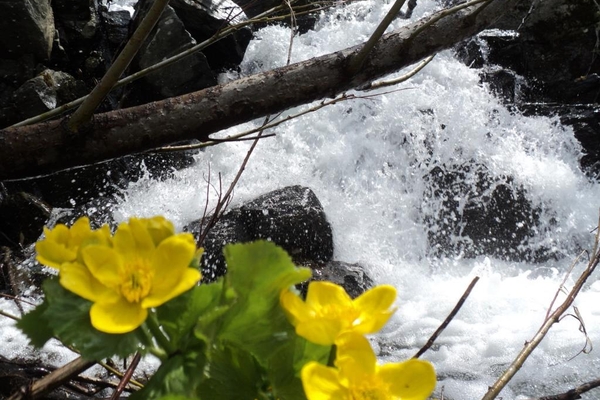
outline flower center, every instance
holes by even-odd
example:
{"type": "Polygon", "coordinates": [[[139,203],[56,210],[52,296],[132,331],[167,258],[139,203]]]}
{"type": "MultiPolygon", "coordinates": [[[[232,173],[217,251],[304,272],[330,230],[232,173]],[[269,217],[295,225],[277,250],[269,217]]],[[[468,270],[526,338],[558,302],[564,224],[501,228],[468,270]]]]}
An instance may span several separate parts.
{"type": "Polygon", "coordinates": [[[316,317],[331,320],[338,320],[343,321],[345,326],[348,327],[352,326],[355,320],[359,317],[360,313],[353,307],[341,306],[337,304],[328,304],[319,308],[316,312],[316,317]]]}
{"type": "Polygon", "coordinates": [[[357,384],[350,387],[350,398],[353,400],[391,400],[393,399],[386,387],[388,386],[376,379],[367,379],[357,384]]]}
{"type": "Polygon", "coordinates": [[[121,293],[129,302],[136,303],[148,295],[150,291],[153,274],[148,260],[140,258],[136,258],[125,265],[125,271],[120,288],[121,293]]]}

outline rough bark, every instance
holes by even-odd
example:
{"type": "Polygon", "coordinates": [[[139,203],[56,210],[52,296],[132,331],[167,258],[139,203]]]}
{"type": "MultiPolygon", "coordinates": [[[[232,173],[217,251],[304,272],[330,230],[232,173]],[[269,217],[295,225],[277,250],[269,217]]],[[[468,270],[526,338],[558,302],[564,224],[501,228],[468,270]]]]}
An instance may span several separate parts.
{"type": "Polygon", "coordinates": [[[143,151],[176,142],[192,139],[206,140],[210,134],[257,118],[326,97],[332,97],[408,66],[432,54],[448,48],[486,28],[500,16],[524,0],[493,0],[487,6],[477,11],[481,4],[464,9],[430,24],[439,14],[434,14],[382,37],[359,72],[351,77],[346,72],[349,59],[360,49],[361,45],[309,60],[247,77],[228,83],[185,95],[136,107],[95,115],[93,122],[87,129],[77,134],[68,133],[63,120],[47,122],[25,127],[9,128],[0,131],[0,180],[15,179],[50,173],[57,170],[104,161],[124,155],[143,151]]]}

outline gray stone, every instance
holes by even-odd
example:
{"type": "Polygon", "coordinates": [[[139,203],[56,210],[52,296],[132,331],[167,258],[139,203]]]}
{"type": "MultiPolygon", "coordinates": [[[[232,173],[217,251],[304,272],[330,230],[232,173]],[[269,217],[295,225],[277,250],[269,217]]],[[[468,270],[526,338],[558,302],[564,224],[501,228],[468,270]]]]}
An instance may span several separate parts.
{"type": "MultiPolygon", "coordinates": [[[[148,75],[132,85],[125,97],[123,102],[124,106],[132,106],[196,91],[217,84],[216,75],[211,69],[203,53],[197,52],[188,57],[148,75]]],[[[141,70],[190,48],[197,44],[196,40],[191,36],[173,9],[168,5],[163,12],[157,24],[147,39],[132,63],[133,71],[141,70]]],[[[142,0],[134,18],[136,25],[151,6],[151,2],[142,0]]]]}
{"type": "MultiPolygon", "coordinates": [[[[252,201],[225,213],[209,231],[204,241],[197,244],[205,248],[203,259],[203,272],[206,280],[211,281],[224,274],[226,270],[222,249],[226,244],[266,239],[271,241],[285,249],[296,263],[317,263],[322,264],[331,260],[333,255],[333,235],[320,202],[314,193],[308,188],[300,186],[292,186],[276,190],[263,195],[252,201]]],[[[191,232],[198,238],[205,228],[209,217],[204,221],[196,221],[184,229],[191,232]]]]}
{"type": "Polygon", "coordinates": [[[253,239],[268,239],[281,246],[296,260],[314,260],[318,262],[326,262],[331,260],[333,255],[333,237],[330,225],[326,218],[323,208],[313,191],[306,187],[298,186],[291,186],[267,193],[241,207],[241,217],[247,230],[253,239]]]}
{"type": "Polygon", "coordinates": [[[37,115],[57,107],[76,98],[86,94],[86,90],[85,85],[68,74],[63,72],[46,69],[37,76],[27,81],[13,93],[13,98],[14,106],[19,113],[19,117],[23,119],[37,115]]]}
{"type": "MultiPolygon", "coordinates": [[[[246,16],[240,7],[230,0],[221,0],[217,1],[205,0],[200,1],[192,0],[172,0],[170,3],[187,30],[198,43],[202,42],[212,37],[215,33],[224,28],[246,20],[246,16]]],[[[203,50],[214,72],[220,72],[225,69],[237,68],[243,59],[247,47],[252,36],[250,28],[245,27],[222,39],[203,50]]]]}
{"type": "MultiPolygon", "coordinates": [[[[354,264],[338,261],[332,261],[322,264],[310,264],[306,266],[311,268],[313,273],[311,281],[328,281],[339,285],[344,288],[351,298],[355,298],[359,296],[367,290],[373,287],[373,281],[367,273],[362,265],[358,264],[354,264]]],[[[305,296],[308,285],[307,283],[303,283],[300,287],[300,290],[305,296]]]]}
{"type": "Polygon", "coordinates": [[[26,54],[33,54],[40,61],[49,60],[55,31],[52,9],[50,5],[50,0],[0,0],[0,13],[2,22],[0,26],[0,53],[5,58],[15,59],[26,54]]]}

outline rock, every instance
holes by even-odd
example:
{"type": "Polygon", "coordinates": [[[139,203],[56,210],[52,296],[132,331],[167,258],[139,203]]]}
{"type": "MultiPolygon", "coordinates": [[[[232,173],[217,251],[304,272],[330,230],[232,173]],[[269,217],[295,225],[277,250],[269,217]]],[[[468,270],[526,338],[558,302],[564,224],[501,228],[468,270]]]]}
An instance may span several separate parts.
{"type": "MultiPolygon", "coordinates": [[[[211,1],[173,0],[169,3],[183,23],[185,28],[198,43],[202,42],[212,37],[215,33],[224,28],[245,21],[247,16],[242,9],[230,0],[211,1]]],[[[242,61],[247,47],[252,37],[250,28],[244,27],[208,47],[202,51],[209,61],[210,66],[215,73],[219,73],[227,69],[236,69],[242,61]]]]}
{"type": "Polygon", "coordinates": [[[597,104],[577,104],[573,105],[569,104],[549,103],[533,103],[520,105],[524,115],[534,115],[559,116],[561,123],[572,127],[575,136],[582,146],[584,155],[580,160],[582,170],[591,178],[596,180],[600,180],[600,109],[597,104]]]}
{"type": "Polygon", "coordinates": [[[426,176],[427,189],[423,201],[423,208],[427,210],[426,223],[428,227],[428,239],[433,256],[455,256],[474,257],[485,254],[508,260],[516,260],[543,261],[552,256],[549,250],[530,245],[529,240],[533,237],[538,224],[539,212],[531,204],[525,195],[524,189],[514,185],[509,177],[494,177],[481,164],[469,163],[470,164],[436,167],[426,176]]]}
{"type": "MultiPolygon", "coordinates": [[[[174,170],[181,169],[193,164],[193,158],[191,154],[184,152],[177,153],[132,155],[120,158],[106,162],[69,170],[62,171],[46,176],[17,181],[9,181],[3,183],[9,192],[25,191],[41,199],[53,208],[72,208],[88,204],[98,198],[105,198],[109,199],[116,195],[123,189],[146,174],[157,180],[168,178],[174,170]]],[[[98,205],[89,207],[103,208],[98,205]]]]}
{"type": "Polygon", "coordinates": [[[25,119],[45,112],[84,95],[87,94],[86,85],[81,81],[77,81],[70,75],[64,72],[50,70],[46,69],[37,76],[27,81],[13,93],[13,101],[15,109],[18,113],[20,119],[25,119]]]}
{"type": "MultiPolygon", "coordinates": [[[[53,0],[53,6],[58,36],[58,42],[55,47],[52,58],[56,68],[69,73],[74,76],[84,75],[87,79],[101,78],[106,68],[99,70],[86,70],[85,64],[92,51],[96,51],[103,56],[104,49],[100,26],[100,22],[96,0],[53,0]]],[[[102,59],[103,63],[107,63],[110,58],[106,60],[102,59]]]]}
{"type": "MultiPolygon", "coordinates": [[[[127,107],[175,96],[206,88],[217,84],[216,75],[211,69],[203,53],[197,52],[181,60],[144,77],[132,85],[126,94],[122,104],[127,107]]],[[[196,45],[196,41],[186,30],[183,24],[173,9],[168,5],[163,12],[157,24],[132,62],[132,72],[146,68],[196,45]]],[[[150,7],[152,2],[142,0],[138,4],[133,24],[137,25],[150,7]]]]}
{"type": "MultiPolygon", "coordinates": [[[[373,282],[366,272],[364,267],[359,264],[352,264],[339,261],[330,261],[326,263],[304,265],[311,268],[313,273],[311,281],[330,281],[343,287],[349,295],[353,299],[359,296],[367,290],[373,287],[373,282]]],[[[305,297],[308,287],[308,282],[300,285],[299,289],[305,297]]]]}
{"type": "Polygon", "coordinates": [[[2,58],[15,59],[26,54],[33,54],[38,61],[44,61],[49,59],[55,32],[53,13],[50,0],[22,0],[18,1],[8,0],[0,0],[0,13],[2,20],[0,27],[0,52],[2,58]]]}
{"type": "MultiPolygon", "coordinates": [[[[205,248],[203,259],[203,271],[206,280],[213,280],[227,272],[221,250],[225,244],[265,239],[272,241],[286,250],[296,263],[310,262],[321,263],[331,261],[333,254],[333,237],[331,229],[321,205],[315,194],[308,188],[300,186],[292,186],[273,191],[226,213],[209,232],[204,242],[198,244],[205,248]]],[[[198,238],[201,231],[200,220],[185,227],[198,238]]]]}
{"type": "Polygon", "coordinates": [[[2,217],[0,220],[0,246],[5,246],[17,250],[24,246],[35,242],[40,235],[44,224],[50,216],[51,208],[41,200],[30,194],[25,192],[8,192],[4,186],[0,184],[0,214],[2,217]]]}
{"type": "Polygon", "coordinates": [[[106,38],[111,45],[115,49],[126,42],[128,38],[129,24],[131,20],[131,15],[127,10],[109,11],[104,5],[100,9],[100,14],[106,34],[106,38]]]}
{"type": "MultiPolygon", "coordinates": [[[[313,7],[315,13],[308,12],[307,14],[296,16],[296,22],[299,32],[303,33],[313,28],[317,18],[316,13],[320,10],[323,5],[323,3],[313,0],[299,0],[294,2],[293,6],[305,12],[310,10],[309,6],[313,7]]],[[[260,1],[252,0],[232,0],[239,6],[240,6],[249,18],[253,18],[260,14],[284,3],[278,0],[264,0],[260,1]]],[[[284,15],[289,14],[289,10],[286,8],[285,10],[274,14],[275,15],[284,15]]],[[[275,22],[280,23],[290,24],[289,16],[288,18],[275,22]]],[[[257,23],[256,27],[260,27],[262,25],[257,23]]]]}
{"type": "Polygon", "coordinates": [[[533,10],[529,14],[529,2],[523,2],[520,12],[513,13],[500,19],[492,28],[515,31],[510,33],[494,30],[484,32],[458,46],[457,52],[469,66],[476,59],[475,67],[483,64],[478,59],[483,58],[488,63],[508,69],[534,83],[523,90],[522,97],[525,102],[541,102],[540,96],[549,102],[572,103],[597,103],[600,89],[600,65],[594,51],[597,46],[598,7],[593,0],[549,0],[542,2],[536,2],[533,10]],[[477,47],[483,48],[478,52],[477,47]]]}

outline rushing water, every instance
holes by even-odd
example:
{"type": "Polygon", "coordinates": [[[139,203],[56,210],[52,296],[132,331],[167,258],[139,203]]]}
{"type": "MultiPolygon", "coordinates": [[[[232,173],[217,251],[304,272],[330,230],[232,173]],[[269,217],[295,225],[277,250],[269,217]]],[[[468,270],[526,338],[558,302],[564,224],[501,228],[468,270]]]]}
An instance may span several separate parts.
{"type": "MultiPolygon", "coordinates": [[[[410,358],[442,322],[475,275],[481,278],[463,307],[429,351],[422,357],[434,362],[440,379],[435,395],[457,400],[480,399],[541,325],[548,308],[579,249],[591,248],[598,212],[600,185],[587,179],[577,166],[581,153],[571,129],[550,118],[522,116],[509,111],[479,80],[478,72],[457,61],[450,50],[440,54],[419,74],[397,87],[380,90],[381,95],[339,103],[272,129],[276,136],[261,140],[235,190],[234,205],[273,189],[298,184],[312,188],[322,202],[334,232],[335,259],[364,264],[377,282],[394,284],[399,291],[397,315],[374,342],[385,361],[410,358]],[[434,167],[473,161],[484,166],[490,176],[512,176],[511,185],[525,189],[526,197],[540,213],[539,233],[531,244],[550,246],[565,257],[541,263],[502,260],[484,256],[468,259],[460,256],[438,259],[429,254],[426,222],[437,211],[435,201],[424,207],[425,177],[434,167]]],[[[231,181],[250,146],[248,142],[217,145],[197,155],[197,163],[166,181],[156,182],[147,177],[130,186],[115,211],[115,219],[162,214],[174,220],[179,228],[201,215],[206,199],[206,177],[210,168],[213,183],[220,172],[225,185],[231,181]]],[[[578,354],[587,342],[575,318],[566,318],[555,326],[501,395],[507,400],[560,393],[599,376],[600,353],[578,354]]],[[[292,63],[364,42],[391,5],[379,0],[363,0],[321,17],[314,30],[293,39],[292,63]]],[[[285,65],[290,44],[290,30],[273,25],[257,32],[246,54],[241,74],[249,74],[285,65]]],[[[593,344],[600,343],[600,285],[594,275],[575,302],[593,344]]],[[[434,0],[420,0],[412,21],[438,8],[434,0]]],[[[221,135],[228,135],[261,125],[262,120],[229,129],[221,135]]],[[[569,290],[583,266],[578,266],[565,285],[569,290]]],[[[588,399],[600,397],[598,390],[583,396],[588,399]]],[[[390,30],[409,22],[398,19],[390,30]]],[[[213,205],[217,197],[213,192],[208,201],[213,205]]]]}

